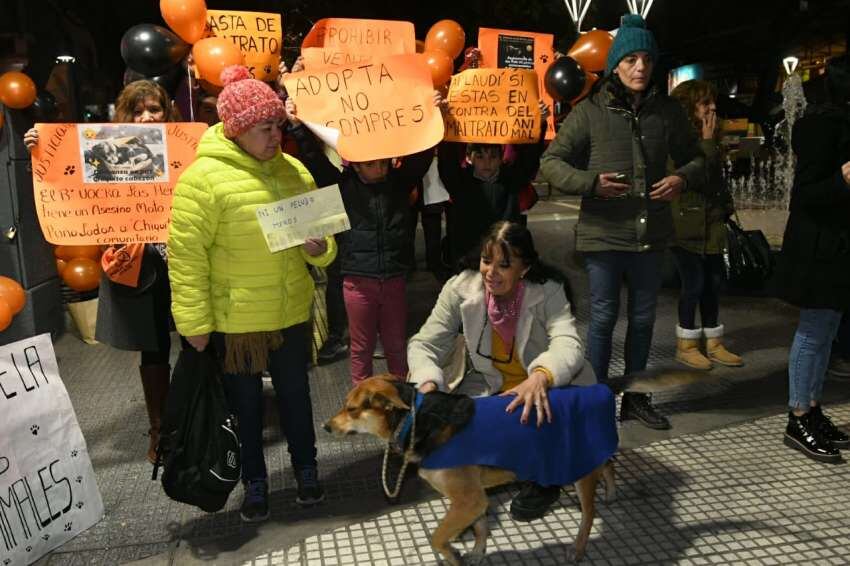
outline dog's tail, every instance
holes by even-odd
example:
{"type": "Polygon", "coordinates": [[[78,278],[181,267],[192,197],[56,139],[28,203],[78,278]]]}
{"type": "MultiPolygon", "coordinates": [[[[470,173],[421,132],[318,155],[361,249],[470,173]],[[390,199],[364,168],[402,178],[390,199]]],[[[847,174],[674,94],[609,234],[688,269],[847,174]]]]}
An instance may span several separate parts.
{"type": "Polygon", "coordinates": [[[652,393],[665,391],[678,387],[707,381],[711,379],[706,372],[700,372],[676,368],[655,368],[632,373],[624,376],[608,379],[605,383],[611,388],[614,393],[628,392],[641,393],[652,393]]]}

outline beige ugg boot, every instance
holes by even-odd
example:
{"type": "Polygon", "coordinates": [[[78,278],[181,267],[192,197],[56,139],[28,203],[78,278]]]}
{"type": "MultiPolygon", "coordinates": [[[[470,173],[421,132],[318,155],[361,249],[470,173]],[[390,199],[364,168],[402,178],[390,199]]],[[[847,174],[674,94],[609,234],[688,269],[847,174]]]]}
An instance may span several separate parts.
{"type": "Polygon", "coordinates": [[[703,331],[706,338],[706,352],[710,360],[725,366],[734,367],[739,367],[744,365],[743,361],[741,357],[730,352],[724,347],[722,338],[724,333],[724,326],[720,325],[714,328],[704,328],[703,331]]]}
{"type": "Polygon", "coordinates": [[[702,329],[685,329],[678,325],[676,326],[677,344],[675,359],[680,362],[692,368],[700,370],[710,370],[712,367],[710,360],[703,355],[699,348],[700,340],[702,336],[702,329]]]}

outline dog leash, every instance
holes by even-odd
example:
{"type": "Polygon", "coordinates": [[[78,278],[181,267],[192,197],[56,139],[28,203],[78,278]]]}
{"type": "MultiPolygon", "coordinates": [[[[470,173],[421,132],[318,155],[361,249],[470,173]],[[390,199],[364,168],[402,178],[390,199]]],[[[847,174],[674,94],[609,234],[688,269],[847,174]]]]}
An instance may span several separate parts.
{"type": "Polygon", "coordinates": [[[415,434],[416,412],[417,406],[421,404],[423,397],[414,388],[414,396],[409,415],[399,423],[397,430],[399,434],[393,436],[403,442],[403,438],[408,427],[410,428],[410,441],[408,449],[403,451],[403,460],[402,465],[396,480],[394,490],[390,491],[387,481],[387,474],[389,455],[391,448],[392,438],[388,439],[383,458],[382,473],[382,483],[384,491],[387,497],[391,499],[396,499],[400,491],[405,475],[406,469],[410,461],[410,456],[413,452],[413,447],[415,440],[415,434]],[[408,417],[411,423],[408,425],[408,417]]]}

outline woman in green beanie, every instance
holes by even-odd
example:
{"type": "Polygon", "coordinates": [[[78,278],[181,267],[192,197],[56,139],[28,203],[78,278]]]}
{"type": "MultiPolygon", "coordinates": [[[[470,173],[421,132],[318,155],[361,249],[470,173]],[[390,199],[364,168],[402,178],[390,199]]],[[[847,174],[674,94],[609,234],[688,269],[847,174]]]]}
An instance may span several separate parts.
{"type": "MultiPolygon", "coordinates": [[[[607,380],[612,348],[612,339],[619,312],[621,283],[626,279],[628,294],[628,326],[624,350],[625,373],[645,370],[651,345],[663,254],[673,235],[670,201],[684,190],[698,190],[705,184],[704,159],[683,108],[653,84],[652,73],[659,54],[656,42],[641,16],[625,15],[608,55],[605,79],[598,82],[592,93],[567,116],[558,134],[541,159],[541,172],[550,184],[565,193],[583,196],[576,232],[576,249],[583,253],[590,280],[591,298],[591,318],[588,335],[588,357],[599,381],[607,380]],[[674,173],[668,174],[668,158],[674,162],[674,173]]],[[[652,407],[648,395],[624,394],[620,419],[636,418],[650,428],[669,429],[669,421],[652,407]]]]}

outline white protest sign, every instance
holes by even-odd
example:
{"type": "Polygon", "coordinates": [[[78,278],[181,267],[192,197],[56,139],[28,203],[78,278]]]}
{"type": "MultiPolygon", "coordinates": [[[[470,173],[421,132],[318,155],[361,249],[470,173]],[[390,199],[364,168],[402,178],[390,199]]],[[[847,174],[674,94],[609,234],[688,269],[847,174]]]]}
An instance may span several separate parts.
{"type": "Polygon", "coordinates": [[[423,201],[426,206],[432,204],[440,203],[448,201],[450,197],[440,177],[438,167],[438,160],[434,159],[431,164],[428,171],[423,179],[423,201]]]}
{"type": "Polygon", "coordinates": [[[0,413],[2,417],[2,433],[0,437],[0,563],[4,566],[22,566],[34,562],[48,552],[65,543],[100,520],[104,510],[85,442],[68,395],[59,374],[57,362],[49,334],[45,334],[0,347],[0,413]]]}
{"type": "Polygon", "coordinates": [[[255,211],[270,251],[275,252],[303,244],[309,238],[320,238],[350,229],[350,223],[344,207],[338,185],[331,186],[304,193],[260,207],[255,211]]]}

